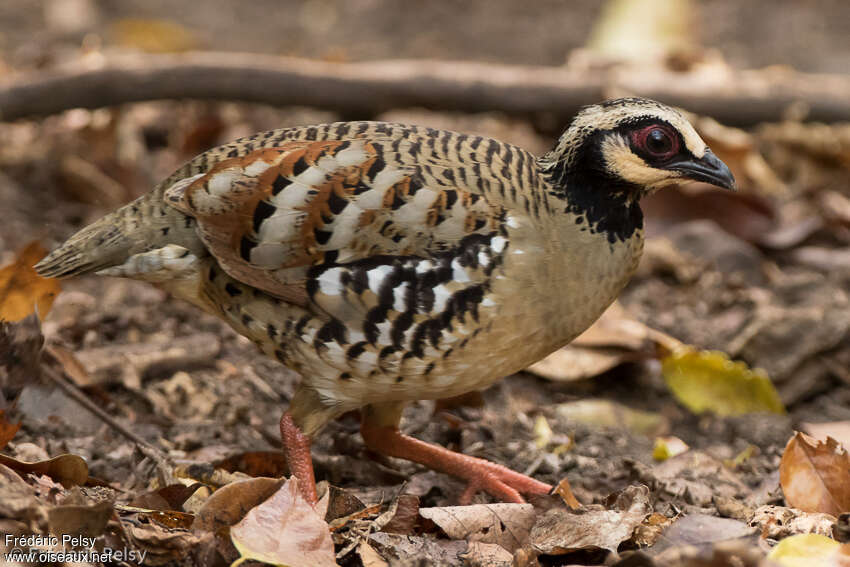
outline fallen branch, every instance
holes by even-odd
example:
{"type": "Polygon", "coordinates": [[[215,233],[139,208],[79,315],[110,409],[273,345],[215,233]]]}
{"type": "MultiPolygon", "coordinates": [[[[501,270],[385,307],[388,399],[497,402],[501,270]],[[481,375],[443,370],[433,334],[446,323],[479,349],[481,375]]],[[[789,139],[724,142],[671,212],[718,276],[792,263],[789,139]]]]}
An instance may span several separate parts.
{"type": "Polygon", "coordinates": [[[210,364],[220,352],[220,339],[212,333],[200,333],[198,334],[175,338],[166,344],[148,343],[113,344],[102,347],[83,350],[76,353],[76,358],[88,373],[89,385],[97,384],[101,385],[119,380],[125,387],[141,388],[142,376],[153,373],[172,373],[179,370],[210,364]]]}
{"type": "Polygon", "coordinates": [[[550,116],[563,123],[581,106],[615,94],[631,94],[647,96],[714,117],[727,124],[741,126],[782,119],[790,107],[803,108],[808,120],[830,122],[850,120],[850,76],[805,74],[782,69],[743,71],[712,68],[710,72],[679,73],[661,69],[614,68],[605,70],[580,71],[566,67],[535,67],[466,62],[445,62],[425,60],[337,63],[255,54],[198,52],[175,55],[107,55],[95,65],[88,59],[71,66],[19,75],[0,83],[0,119],[9,121],[21,118],[45,116],[75,107],[94,108],[157,99],[197,99],[236,100],[278,105],[304,105],[336,111],[347,117],[368,117],[393,108],[414,107],[465,112],[498,111],[521,116],[550,116]]]}

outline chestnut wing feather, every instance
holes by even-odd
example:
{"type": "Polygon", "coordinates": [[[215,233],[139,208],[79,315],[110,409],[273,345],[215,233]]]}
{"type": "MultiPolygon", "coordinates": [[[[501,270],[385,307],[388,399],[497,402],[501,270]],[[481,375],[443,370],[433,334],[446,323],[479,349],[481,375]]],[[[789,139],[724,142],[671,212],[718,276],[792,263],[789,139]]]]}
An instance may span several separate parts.
{"type": "Polygon", "coordinates": [[[441,182],[433,172],[441,167],[437,162],[429,164],[426,171],[421,164],[406,164],[395,158],[402,147],[396,143],[391,152],[383,141],[361,140],[294,141],[218,162],[208,172],[175,183],[165,192],[165,201],[198,220],[198,230],[206,246],[229,276],[297,304],[306,305],[304,286],[310,268],[323,265],[342,265],[371,257],[398,256],[425,258],[453,247],[468,235],[493,233],[500,225],[505,212],[499,204],[490,203],[477,188],[441,182]]]}

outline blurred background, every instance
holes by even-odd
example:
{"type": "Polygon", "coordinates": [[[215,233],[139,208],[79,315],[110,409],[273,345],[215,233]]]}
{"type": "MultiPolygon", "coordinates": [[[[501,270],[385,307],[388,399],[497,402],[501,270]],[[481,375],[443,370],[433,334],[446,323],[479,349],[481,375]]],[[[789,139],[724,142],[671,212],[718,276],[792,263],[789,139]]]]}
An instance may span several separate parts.
{"type": "MultiPolygon", "coordinates": [[[[562,65],[571,50],[586,45],[606,8],[606,2],[541,0],[525,3],[508,0],[449,0],[409,3],[390,0],[256,0],[249,2],[222,0],[200,0],[184,3],[161,0],[6,0],[0,4],[0,53],[5,61],[14,65],[34,63],[60,45],[76,49],[84,38],[111,46],[147,47],[153,49],[196,48],[281,54],[335,60],[363,60],[387,58],[436,58],[544,65],[562,65]]],[[[777,64],[789,65],[803,71],[850,72],[850,5],[842,0],[756,0],[745,2],[733,0],[695,0],[691,2],[661,0],[641,2],[640,15],[656,18],[666,12],[689,12],[688,41],[716,49],[735,67],[748,68],[777,64]]],[[[654,34],[658,28],[648,25],[645,33],[654,34]]]]}

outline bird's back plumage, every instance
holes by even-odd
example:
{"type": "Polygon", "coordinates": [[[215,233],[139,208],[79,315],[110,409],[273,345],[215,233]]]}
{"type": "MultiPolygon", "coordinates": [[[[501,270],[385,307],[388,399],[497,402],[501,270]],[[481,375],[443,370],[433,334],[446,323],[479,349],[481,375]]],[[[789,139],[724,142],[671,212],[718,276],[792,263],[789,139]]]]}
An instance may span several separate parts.
{"type": "MultiPolygon", "coordinates": [[[[369,164],[360,180],[370,182],[382,171],[377,183],[393,187],[394,205],[411,196],[426,182],[432,190],[448,190],[433,207],[435,216],[428,221],[443,224],[446,211],[439,211],[440,205],[453,207],[458,195],[450,192],[455,189],[471,196],[474,222],[485,215],[488,201],[521,198],[512,180],[517,179],[531,185],[535,183],[533,157],[522,149],[487,138],[412,126],[375,122],[344,122],[307,127],[287,128],[260,133],[211,149],[188,162],[147,194],[77,233],[40,263],[38,269],[46,276],[63,277],[92,272],[122,263],[131,255],[174,243],[194,247],[195,226],[175,206],[164,198],[165,191],[178,192],[200,176],[232,166],[260,164],[274,153],[291,157],[289,162],[276,164],[288,168],[291,175],[312,156],[332,159],[341,144],[356,143],[361,151],[371,153],[359,165],[369,164]]],[[[393,235],[370,235],[382,239],[400,239],[397,232],[407,230],[403,221],[395,224],[393,235]]],[[[535,189],[532,203],[522,203],[539,211],[542,195],[535,189]]],[[[424,243],[421,237],[410,234],[398,248],[402,249],[417,238],[420,250],[424,243]]],[[[195,214],[211,213],[212,203],[200,204],[195,214]]],[[[359,153],[356,148],[343,153],[352,157],[359,153]]],[[[332,184],[341,179],[328,179],[326,185],[332,184]]],[[[261,217],[265,212],[259,209],[256,216],[261,217]]],[[[309,159],[315,168],[322,166],[309,159]]]]}

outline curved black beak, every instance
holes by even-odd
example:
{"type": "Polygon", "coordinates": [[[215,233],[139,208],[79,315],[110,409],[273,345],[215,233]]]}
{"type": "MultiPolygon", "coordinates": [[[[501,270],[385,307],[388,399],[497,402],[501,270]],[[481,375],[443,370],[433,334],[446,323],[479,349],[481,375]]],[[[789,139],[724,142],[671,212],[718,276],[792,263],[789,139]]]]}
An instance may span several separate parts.
{"type": "Polygon", "coordinates": [[[736,191],[736,185],[734,177],[727,165],[719,159],[707,148],[702,158],[690,159],[672,163],[668,167],[668,169],[682,173],[684,178],[708,183],[727,190],[736,191]]]}

